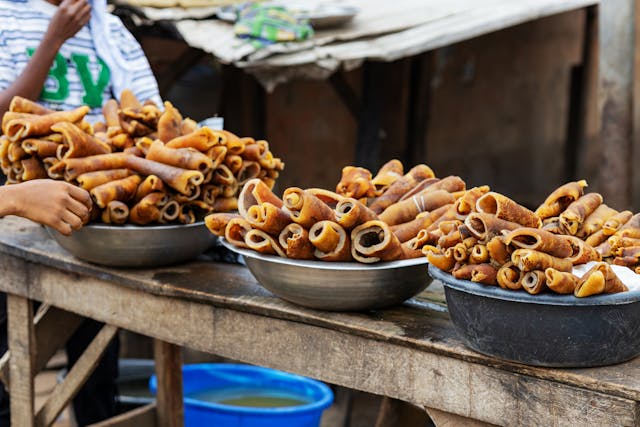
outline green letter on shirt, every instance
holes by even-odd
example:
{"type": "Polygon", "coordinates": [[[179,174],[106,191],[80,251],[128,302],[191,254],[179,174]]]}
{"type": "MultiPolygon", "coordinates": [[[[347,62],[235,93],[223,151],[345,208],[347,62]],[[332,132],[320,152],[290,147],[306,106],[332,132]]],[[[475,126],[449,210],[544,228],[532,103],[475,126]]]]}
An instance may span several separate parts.
{"type": "MultiPolygon", "coordinates": [[[[65,100],[69,95],[69,83],[66,76],[67,72],[67,63],[63,56],[59,53],[57,53],[52,67],[49,71],[49,76],[56,80],[57,84],[57,90],[51,91],[43,88],[39,98],[46,101],[59,102],[65,100]]],[[[32,48],[27,48],[27,52],[29,56],[32,56],[36,49],[32,48]]]]}
{"type": "Polygon", "coordinates": [[[102,107],[102,95],[110,80],[110,73],[109,69],[102,59],[98,58],[100,69],[97,81],[94,83],[88,66],[89,58],[87,55],[73,53],[71,57],[75,64],[83,86],[85,91],[82,101],[90,107],[102,107]]]}

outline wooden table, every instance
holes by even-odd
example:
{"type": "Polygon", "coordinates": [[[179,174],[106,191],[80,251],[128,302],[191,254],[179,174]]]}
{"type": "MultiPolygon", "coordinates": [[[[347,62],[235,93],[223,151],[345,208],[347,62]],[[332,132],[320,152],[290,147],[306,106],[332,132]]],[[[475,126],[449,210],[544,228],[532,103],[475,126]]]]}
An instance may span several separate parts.
{"type": "Polygon", "coordinates": [[[92,362],[120,327],[155,338],[155,351],[160,387],[157,412],[139,414],[138,424],[144,416],[161,426],[181,425],[180,345],[245,362],[293,372],[338,385],[404,401],[425,408],[440,425],[458,425],[463,420],[474,425],[613,425],[636,425],[640,420],[640,359],[605,368],[570,370],[533,368],[484,356],[462,346],[444,308],[440,305],[415,299],[398,307],[364,313],[335,313],[309,310],[282,301],[259,286],[247,269],[239,265],[212,262],[205,257],[184,265],[146,270],[110,269],[81,262],[68,254],[48,237],[44,229],[25,220],[10,217],[0,220],[0,291],[8,292],[11,399],[14,426],[48,425],[92,369],[92,362]],[[46,329],[47,317],[61,321],[61,313],[71,317],[81,315],[107,323],[72,371],[37,416],[33,416],[33,376],[55,342],[63,338],[65,328],[46,329]],[[50,305],[52,315],[40,314],[34,327],[31,299],[50,305]]]}

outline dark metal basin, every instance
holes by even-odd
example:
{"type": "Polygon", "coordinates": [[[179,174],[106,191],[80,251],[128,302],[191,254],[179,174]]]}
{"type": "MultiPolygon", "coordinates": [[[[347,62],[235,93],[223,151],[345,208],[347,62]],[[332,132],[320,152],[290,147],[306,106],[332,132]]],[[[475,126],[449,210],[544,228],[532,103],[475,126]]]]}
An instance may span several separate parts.
{"type": "Polygon", "coordinates": [[[444,284],[447,303],[450,316],[456,330],[467,346],[483,354],[530,365],[552,367],[592,367],[619,363],[633,358],[640,354],[640,290],[615,294],[582,298],[577,298],[572,295],[555,295],[549,294],[531,295],[523,291],[511,291],[458,279],[430,265],[429,270],[430,275],[444,284]]]}

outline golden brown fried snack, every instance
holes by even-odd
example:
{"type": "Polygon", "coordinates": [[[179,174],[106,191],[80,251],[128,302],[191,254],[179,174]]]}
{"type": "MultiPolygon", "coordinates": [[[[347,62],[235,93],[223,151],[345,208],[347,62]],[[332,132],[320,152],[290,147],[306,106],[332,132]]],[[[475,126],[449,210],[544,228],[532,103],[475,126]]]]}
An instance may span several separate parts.
{"type": "Polygon", "coordinates": [[[283,201],[271,191],[271,190],[264,182],[259,179],[252,179],[245,184],[238,198],[238,210],[241,215],[245,216],[248,210],[251,206],[267,202],[281,208],[283,205],[283,201]]]}
{"type": "Polygon", "coordinates": [[[259,229],[271,235],[279,235],[282,230],[289,224],[292,222],[289,212],[268,202],[264,202],[259,205],[254,205],[249,208],[245,217],[252,227],[259,229]]]}
{"type": "Polygon", "coordinates": [[[146,159],[154,161],[184,169],[196,170],[204,174],[213,169],[213,162],[208,156],[193,148],[170,148],[166,146],[159,139],[152,142],[146,155],[146,159]]]}
{"type": "Polygon", "coordinates": [[[606,221],[614,216],[619,212],[614,209],[609,207],[604,203],[599,206],[589,215],[587,217],[584,222],[578,230],[576,234],[577,237],[584,239],[601,229],[606,221]]]}
{"type": "MultiPolygon", "coordinates": [[[[225,137],[225,142],[223,143],[227,146],[229,154],[239,155],[243,153],[246,147],[246,140],[238,137],[238,136],[226,130],[221,130],[225,137]]],[[[258,160],[265,160],[266,156],[269,154],[269,150],[267,141],[262,141],[264,148],[264,155],[258,160]]]]}
{"type": "Polygon", "coordinates": [[[492,285],[494,286],[498,284],[497,279],[497,274],[498,270],[492,265],[488,263],[483,263],[479,264],[470,264],[471,268],[471,275],[469,280],[473,282],[480,283],[486,285],[492,285]]]}
{"type": "Polygon", "coordinates": [[[20,161],[22,172],[20,179],[21,181],[25,181],[42,178],[48,178],[47,172],[40,161],[40,160],[34,157],[29,157],[31,158],[24,159],[20,161]]]}
{"type": "Polygon", "coordinates": [[[33,138],[30,138],[23,140],[21,145],[23,150],[28,154],[38,156],[39,158],[43,158],[55,156],[59,143],[47,139],[33,138]]]}
{"type": "Polygon", "coordinates": [[[597,247],[605,241],[606,241],[608,237],[605,233],[603,229],[601,229],[587,237],[585,240],[585,243],[593,247],[597,247]]]}
{"type": "Polygon", "coordinates": [[[316,196],[309,192],[296,187],[289,187],[283,194],[283,198],[284,206],[290,211],[292,220],[300,224],[305,228],[309,228],[319,221],[326,220],[335,221],[335,211],[323,202],[316,196]]]}
{"type": "Polygon", "coordinates": [[[340,181],[336,187],[336,193],[337,193],[345,197],[350,197],[355,199],[359,199],[365,197],[373,197],[375,194],[375,188],[371,181],[372,181],[372,175],[369,170],[361,167],[347,166],[342,169],[342,176],[340,181]]]}
{"type": "Polygon", "coordinates": [[[402,177],[404,173],[404,168],[402,163],[396,159],[392,159],[384,164],[378,171],[371,181],[371,183],[374,187],[375,196],[379,196],[385,192],[391,184],[402,177]]]}
{"type": "Polygon", "coordinates": [[[126,167],[143,175],[156,175],[166,184],[173,188],[182,194],[189,196],[193,195],[197,187],[204,181],[204,175],[198,171],[179,168],[154,161],[134,156],[128,155],[126,163],[126,167]]]}
{"type": "MultiPolygon", "coordinates": [[[[167,196],[161,192],[153,192],[146,195],[136,203],[133,206],[130,210],[129,218],[131,222],[140,225],[145,225],[154,222],[158,222],[162,215],[161,207],[167,203],[167,196]]],[[[224,233],[224,228],[221,232],[224,233]]]]}
{"type": "Polygon", "coordinates": [[[129,215],[129,207],[125,203],[116,200],[112,200],[102,212],[101,215],[102,222],[109,224],[121,225],[127,222],[129,215]]]}
{"type": "Polygon", "coordinates": [[[579,199],[584,193],[584,188],[588,185],[584,179],[576,182],[572,182],[565,184],[553,191],[537,209],[535,213],[543,220],[547,218],[557,216],[562,212],[573,202],[579,199]]]}
{"type": "Polygon", "coordinates": [[[205,154],[210,149],[218,144],[218,138],[209,127],[202,127],[188,134],[179,136],[166,142],[166,147],[175,149],[184,148],[193,148],[205,154]]]}
{"type": "Polygon", "coordinates": [[[315,257],[324,261],[349,261],[352,259],[351,254],[351,241],[348,234],[340,225],[333,221],[322,220],[315,223],[309,230],[309,239],[315,248],[314,255],[315,257]]]}
{"type": "Polygon", "coordinates": [[[618,213],[613,216],[606,221],[603,225],[602,230],[605,236],[613,235],[616,231],[626,223],[633,217],[633,212],[626,210],[618,213]]]}
{"type": "Polygon", "coordinates": [[[309,232],[299,224],[295,223],[291,223],[285,227],[279,235],[278,241],[288,257],[292,259],[314,259],[315,248],[309,239],[309,232]]]}
{"type": "Polygon", "coordinates": [[[80,175],[89,172],[113,169],[118,169],[127,168],[131,154],[118,152],[106,154],[90,156],[82,158],[71,158],[57,163],[53,172],[58,173],[63,173],[66,181],[71,181],[80,175]]]}
{"type": "Polygon", "coordinates": [[[258,177],[261,171],[261,167],[259,163],[254,161],[248,161],[244,160],[240,168],[237,173],[237,181],[239,186],[243,185],[250,180],[258,177]]]}
{"type": "Polygon", "coordinates": [[[540,219],[535,213],[524,207],[507,197],[501,194],[493,192],[490,192],[477,199],[476,208],[478,212],[493,214],[499,218],[508,221],[517,223],[526,227],[539,228],[542,224],[540,219]]]}
{"type": "Polygon", "coordinates": [[[140,175],[131,175],[131,176],[117,180],[104,183],[93,188],[90,193],[94,203],[100,208],[105,209],[110,202],[114,200],[125,202],[131,199],[135,194],[137,187],[141,181],[140,175]]]}
{"type": "Polygon", "coordinates": [[[19,96],[14,96],[11,101],[9,107],[9,111],[19,113],[24,113],[40,115],[49,114],[54,112],[54,110],[49,109],[35,102],[23,97],[19,96]]]}
{"type": "Polygon", "coordinates": [[[402,243],[414,238],[421,229],[425,229],[432,224],[452,207],[451,205],[446,205],[429,212],[423,212],[417,215],[414,220],[404,223],[391,226],[391,230],[402,243]]]}
{"type": "Polygon", "coordinates": [[[215,199],[215,200],[212,206],[212,210],[219,212],[226,212],[231,211],[238,210],[238,199],[234,197],[219,197],[215,199]]]}
{"type": "Polygon", "coordinates": [[[581,197],[569,205],[566,210],[559,215],[561,224],[568,233],[572,235],[576,234],[579,228],[590,214],[596,210],[603,202],[602,196],[598,193],[590,193],[581,197]]]}
{"type": "Polygon", "coordinates": [[[305,190],[312,194],[330,207],[330,208],[335,210],[337,206],[341,201],[345,200],[345,197],[338,194],[332,191],[318,188],[310,188],[305,190]]]}
{"type": "Polygon", "coordinates": [[[491,260],[498,265],[503,265],[510,262],[511,256],[511,252],[509,247],[504,242],[502,236],[495,236],[486,243],[487,250],[489,254],[491,260]]]}
{"type": "Polygon", "coordinates": [[[526,272],[536,270],[545,270],[548,268],[553,268],[559,271],[571,271],[573,267],[572,262],[566,259],[555,257],[542,252],[528,249],[517,249],[512,253],[511,260],[521,271],[526,272]]]}
{"type": "Polygon", "coordinates": [[[456,200],[455,205],[456,212],[461,215],[467,215],[471,213],[476,211],[476,203],[479,198],[490,191],[490,187],[485,185],[486,186],[475,187],[471,189],[466,191],[463,196],[462,196],[456,200]]]}
{"type": "Polygon", "coordinates": [[[147,195],[153,192],[158,192],[165,193],[164,185],[161,179],[154,175],[148,175],[140,184],[137,189],[133,200],[135,204],[136,203],[147,195]]]}
{"type": "Polygon", "coordinates": [[[545,271],[546,283],[547,287],[556,293],[561,294],[573,294],[580,279],[570,272],[562,272],[548,267],[545,271]]]}
{"type": "Polygon", "coordinates": [[[444,253],[440,253],[436,252],[425,246],[422,250],[423,254],[427,257],[428,262],[435,267],[443,271],[451,272],[456,264],[452,251],[448,251],[444,253]]]}
{"type": "Polygon", "coordinates": [[[106,143],[86,133],[72,123],[66,122],[60,122],[51,126],[51,130],[60,133],[63,137],[63,142],[57,146],[56,156],[61,160],[69,158],[76,158],[85,157],[93,155],[106,154],[111,152],[111,147],[106,143]]]}
{"type": "Polygon", "coordinates": [[[252,229],[245,234],[245,242],[248,247],[263,254],[277,255],[286,258],[286,254],[273,237],[263,231],[255,229],[252,229]]]}
{"type": "Polygon", "coordinates": [[[428,178],[434,178],[435,176],[432,170],[427,165],[421,164],[414,167],[406,174],[401,178],[397,180],[379,197],[374,200],[369,207],[377,214],[380,214],[386,208],[399,200],[405,193],[413,188],[418,183],[428,178]]]}
{"type": "MultiPolygon", "coordinates": [[[[469,253],[468,258],[469,263],[474,264],[481,264],[489,262],[489,253],[486,246],[481,244],[475,244],[471,249],[469,253]]],[[[455,258],[455,253],[454,256],[455,258]]]]}
{"type": "Polygon", "coordinates": [[[249,248],[245,241],[246,234],[252,229],[251,225],[242,217],[230,219],[226,227],[224,236],[227,241],[237,247],[244,248],[249,248]]]}
{"type": "Polygon", "coordinates": [[[225,157],[225,158],[223,162],[229,169],[234,176],[237,174],[242,167],[243,163],[243,159],[240,155],[230,154],[225,157]]]}
{"type": "Polygon", "coordinates": [[[164,101],[165,110],[158,120],[157,129],[158,133],[157,137],[163,142],[166,143],[180,136],[181,136],[181,126],[183,118],[180,113],[169,101],[164,101]]]}
{"type": "Polygon", "coordinates": [[[120,131],[120,121],[118,115],[118,111],[119,107],[117,101],[114,99],[110,99],[104,103],[102,108],[102,112],[105,119],[105,123],[108,129],[115,131],[117,130],[120,131]]]}
{"type": "Polygon", "coordinates": [[[535,270],[533,271],[529,271],[524,274],[521,281],[523,289],[530,294],[535,295],[541,292],[546,289],[546,277],[544,272],[539,270],[535,270]]]}
{"type": "Polygon", "coordinates": [[[586,272],[577,284],[574,293],[575,297],[584,297],[604,293],[615,293],[627,291],[629,290],[619,279],[608,264],[604,262],[599,262],[586,272]]]}
{"type": "MultiPolygon", "coordinates": [[[[51,133],[51,127],[57,123],[62,122],[69,122],[73,123],[81,121],[89,111],[89,107],[83,106],[70,111],[63,111],[55,112],[43,115],[31,115],[25,114],[9,120],[6,123],[3,116],[3,133],[12,141],[16,141],[30,137],[47,135],[51,133]]],[[[23,114],[21,113],[12,113],[15,114],[23,114]]],[[[9,118],[13,117],[9,114],[9,118]]]]}
{"type": "Polygon", "coordinates": [[[465,192],[466,184],[459,176],[448,176],[444,178],[435,180],[429,179],[423,180],[406,193],[399,199],[402,201],[411,198],[415,195],[431,191],[444,190],[450,193],[465,192]]]}
{"type": "Polygon", "coordinates": [[[582,264],[591,261],[600,261],[602,257],[597,251],[596,249],[575,236],[565,236],[572,248],[572,254],[565,258],[570,261],[575,265],[582,264]]]}
{"type": "Polygon", "coordinates": [[[510,261],[500,267],[497,273],[496,278],[498,284],[501,288],[506,289],[515,290],[522,289],[522,281],[523,275],[519,268],[510,261]]]}
{"type": "Polygon", "coordinates": [[[129,170],[124,168],[119,169],[101,170],[100,171],[88,172],[80,175],[76,178],[80,187],[88,191],[104,183],[128,177],[133,173],[129,170]]]}
{"type": "Polygon", "coordinates": [[[531,249],[550,254],[556,257],[564,258],[572,255],[573,251],[570,243],[565,237],[556,235],[542,229],[526,227],[524,227],[513,230],[504,236],[503,241],[506,245],[513,245],[519,248],[527,249],[531,249]]]}
{"type": "Polygon", "coordinates": [[[338,223],[347,230],[349,230],[367,221],[378,219],[377,215],[363,204],[354,198],[345,198],[338,203],[335,209],[335,216],[338,223]]]}
{"type": "Polygon", "coordinates": [[[226,227],[231,219],[236,218],[241,218],[240,214],[234,213],[214,213],[206,216],[204,220],[207,228],[215,235],[220,237],[224,236],[226,227]]]}
{"type": "Polygon", "coordinates": [[[477,212],[475,212],[468,215],[464,222],[464,223],[473,236],[483,242],[487,242],[497,236],[503,236],[503,230],[510,231],[521,227],[520,224],[501,219],[492,214],[477,212]]]}
{"type": "Polygon", "coordinates": [[[389,225],[380,220],[372,220],[358,226],[352,230],[351,235],[352,246],[351,251],[353,258],[361,262],[370,263],[381,261],[388,261],[400,259],[403,254],[401,243],[391,231],[389,225]]]}
{"type": "Polygon", "coordinates": [[[417,194],[409,199],[395,203],[384,210],[379,216],[380,219],[390,225],[395,225],[404,223],[413,220],[419,213],[427,211],[432,211],[441,207],[455,202],[455,197],[450,193],[445,190],[440,189],[432,191],[427,189],[423,192],[417,194]]]}

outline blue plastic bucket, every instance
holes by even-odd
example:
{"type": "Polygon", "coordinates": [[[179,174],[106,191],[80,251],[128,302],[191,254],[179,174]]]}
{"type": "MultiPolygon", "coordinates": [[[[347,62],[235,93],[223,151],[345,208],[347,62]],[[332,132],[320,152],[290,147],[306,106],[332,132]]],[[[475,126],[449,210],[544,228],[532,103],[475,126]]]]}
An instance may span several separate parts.
{"type": "MultiPolygon", "coordinates": [[[[249,365],[235,364],[195,364],[183,366],[184,419],[185,427],[202,427],[206,426],[237,427],[318,427],[323,410],[330,406],[333,400],[333,394],[330,388],[321,382],[304,377],[272,369],[249,365]],[[305,402],[294,406],[268,407],[252,407],[231,405],[197,399],[191,396],[204,392],[229,396],[239,390],[245,391],[255,389],[257,393],[264,393],[267,389],[269,394],[276,397],[296,399],[305,402]]],[[[150,380],[150,389],[155,395],[157,388],[157,382],[155,374],[150,380]]]]}

